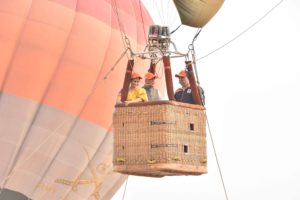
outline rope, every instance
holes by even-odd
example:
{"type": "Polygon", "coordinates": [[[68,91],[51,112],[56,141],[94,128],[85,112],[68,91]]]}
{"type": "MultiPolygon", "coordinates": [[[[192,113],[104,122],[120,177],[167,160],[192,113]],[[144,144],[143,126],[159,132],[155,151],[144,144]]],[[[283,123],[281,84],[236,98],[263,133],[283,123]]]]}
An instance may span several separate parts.
{"type": "MultiPolygon", "coordinates": [[[[250,26],[235,37],[223,45],[213,51],[198,59],[196,61],[200,60],[208,56],[221,49],[241,36],[252,28],[256,25],[261,21],[279,6],[284,0],[281,0],[266,13],[260,18],[250,26]]],[[[225,184],[221,169],[218,158],[212,134],[209,123],[207,115],[207,113],[205,112],[208,129],[212,145],[214,152],[215,157],[218,168],[219,173],[222,183],[222,185],[226,199],[227,200],[229,200],[225,184]]]]}
{"type": "Polygon", "coordinates": [[[140,13],[142,21],[143,29],[144,34],[145,42],[148,43],[147,40],[145,29],[145,25],[143,17],[142,8],[141,4],[141,0],[139,0],[139,5],[140,13]]]}
{"type": "Polygon", "coordinates": [[[125,198],[125,194],[127,189],[127,185],[129,177],[129,174],[126,179],[125,186],[123,193],[122,200],[126,199],[125,198]]]}
{"type": "MultiPolygon", "coordinates": [[[[120,19],[118,8],[116,1],[117,0],[113,0],[112,2],[112,6],[117,18],[117,19],[120,29],[119,28],[121,36],[123,42],[124,48],[124,49],[128,48],[132,53],[131,49],[131,46],[130,41],[127,36],[124,28],[123,24],[120,19]]],[[[128,60],[129,58],[127,54],[128,60]]]]}
{"type": "MultiPolygon", "coordinates": [[[[167,1],[167,4],[165,8],[164,9],[166,12],[166,17],[167,15],[166,19],[167,17],[166,21],[166,25],[169,24],[170,24],[170,20],[168,20],[173,18],[170,18],[170,12],[172,15],[171,10],[172,9],[168,9],[170,6],[170,2],[172,1],[167,1]]],[[[174,21],[174,18],[173,19],[174,21]]]]}
{"type": "Polygon", "coordinates": [[[251,25],[236,36],[224,44],[207,54],[197,59],[196,61],[198,61],[207,57],[216,52],[220,50],[226,46],[240,37],[251,29],[260,22],[279,6],[284,0],[281,0],[277,3],[268,11],[261,17],[251,25]]]}
{"type": "Polygon", "coordinates": [[[163,1],[160,1],[160,5],[162,16],[162,25],[165,25],[166,24],[165,15],[165,13],[164,15],[165,11],[163,5],[163,1]]]}
{"type": "Polygon", "coordinates": [[[202,30],[202,28],[198,28],[194,37],[191,44],[193,45],[199,35],[202,30]]]}
{"type": "MultiPolygon", "coordinates": [[[[156,6],[156,10],[158,11],[158,14],[160,18],[160,20],[162,23],[163,25],[163,17],[161,16],[164,16],[160,13],[162,13],[160,10],[161,7],[162,9],[162,6],[158,6],[157,3],[157,1],[154,1],[154,5],[156,6]]],[[[163,2],[161,1],[160,1],[161,3],[163,2]]]]}
{"type": "Polygon", "coordinates": [[[207,115],[206,111],[205,113],[206,119],[208,128],[211,141],[214,152],[215,158],[216,158],[216,162],[218,167],[219,174],[221,179],[224,192],[226,199],[227,200],[229,200],[227,193],[226,186],[225,188],[225,183],[223,177],[221,169],[218,158],[216,150],[214,143],[213,137],[211,131],[207,115]]]}
{"type": "Polygon", "coordinates": [[[191,44],[187,47],[189,47],[189,50],[187,54],[188,56],[189,52],[191,52],[192,58],[193,67],[196,75],[196,78],[198,86],[200,85],[199,76],[198,78],[198,73],[196,65],[196,55],[194,47],[194,43],[202,30],[202,28],[198,28],[194,37],[191,44]]]}
{"type": "MultiPolygon", "coordinates": [[[[178,12],[178,11],[174,3],[174,1],[168,1],[167,10],[168,15],[168,19],[167,26],[172,27],[174,27],[178,22],[178,19],[180,19],[178,12]]],[[[179,20],[179,22],[180,21],[182,20],[179,20]]]]}
{"type": "Polygon", "coordinates": [[[114,64],[105,75],[102,80],[106,80],[110,77],[108,76],[113,72],[111,71],[115,71],[114,70],[117,65],[121,60],[124,56],[128,50],[129,49],[126,49],[117,60],[114,64]]]}
{"type": "Polygon", "coordinates": [[[177,28],[170,32],[170,36],[171,35],[175,32],[180,28],[182,24],[180,24],[177,28]]]}
{"type": "MultiPolygon", "coordinates": [[[[195,52],[193,43],[189,45],[189,52],[191,52],[193,64],[193,67],[195,71],[196,77],[197,83],[199,87],[200,83],[198,75],[198,71],[196,65],[196,54],[195,52]]],[[[199,35],[200,31],[199,33],[196,35],[199,35]]]]}
{"type": "MultiPolygon", "coordinates": [[[[196,60],[197,61],[209,56],[210,55],[221,49],[226,46],[230,43],[237,39],[248,31],[256,25],[261,21],[279,6],[284,0],[281,0],[260,18],[250,26],[235,37],[229,41],[213,51],[205,55],[196,60]]],[[[209,123],[207,115],[207,113],[205,112],[207,124],[211,141],[214,152],[215,157],[218,168],[219,173],[222,183],[222,185],[226,199],[227,200],[229,200],[225,184],[218,158],[212,134],[209,123]]],[[[195,39],[195,37],[196,39],[200,32],[198,32],[194,38],[193,43],[195,39]]],[[[198,75],[197,78],[198,80],[198,75]]]]}
{"type": "Polygon", "coordinates": [[[117,19],[120,29],[120,32],[122,40],[124,47],[125,49],[126,47],[124,40],[124,35],[122,34],[124,34],[122,30],[121,29],[123,29],[123,27],[121,23],[120,24],[119,16],[116,3],[117,2],[113,1],[112,7],[117,18],[117,19]]]}

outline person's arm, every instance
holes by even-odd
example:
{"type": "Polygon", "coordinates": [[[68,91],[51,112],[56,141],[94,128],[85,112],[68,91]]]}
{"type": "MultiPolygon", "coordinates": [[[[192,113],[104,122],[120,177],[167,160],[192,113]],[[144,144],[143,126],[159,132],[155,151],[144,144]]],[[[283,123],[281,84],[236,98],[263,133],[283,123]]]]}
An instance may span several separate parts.
{"type": "Polygon", "coordinates": [[[175,99],[175,101],[181,102],[181,98],[183,94],[181,92],[183,92],[183,90],[184,89],[180,88],[176,90],[174,95],[175,99]],[[182,95],[179,94],[181,93],[182,95]]]}
{"type": "Polygon", "coordinates": [[[140,102],[144,101],[140,98],[136,98],[136,99],[130,101],[126,101],[126,102],[131,103],[140,102]]]}
{"type": "Polygon", "coordinates": [[[160,91],[157,89],[156,88],[157,94],[157,100],[162,100],[162,97],[160,91]]]}
{"type": "Polygon", "coordinates": [[[148,97],[145,89],[144,88],[140,88],[139,90],[139,94],[137,100],[140,101],[146,101],[144,102],[148,101],[148,97]]]}
{"type": "Polygon", "coordinates": [[[122,103],[121,98],[121,93],[120,91],[117,97],[116,104],[118,104],[122,103]]]}
{"type": "Polygon", "coordinates": [[[138,88],[138,92],[136,98],[130,100],[126,100],[124,103],[126,104],[124,105],[127,105],[131,103],[146,101],[148,101],[148,99],[146,91],[144,88],[140,88],[139,90],[138,88]]]}
{"type": "Polygon", "coordinates": [[[202,87],[198,86],[199,93],[201,96],[202,104],[205,105],[205,98],[204,91],[202,87]]]}

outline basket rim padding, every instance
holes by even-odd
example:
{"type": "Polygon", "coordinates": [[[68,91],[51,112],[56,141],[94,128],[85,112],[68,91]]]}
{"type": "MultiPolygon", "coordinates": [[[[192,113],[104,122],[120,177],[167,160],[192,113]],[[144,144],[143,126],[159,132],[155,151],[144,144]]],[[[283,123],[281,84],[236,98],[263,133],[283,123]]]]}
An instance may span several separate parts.
{"type": "Polygon", "coordinates": [[[126,103],[119,103],[115,105],[116,108],[121,107],[136,107],[140,106],[155,105],[160,105],[167,104],[177,106],[189,108],[196,109],[205,110],[205,107],[202,105],[192,104],[180,102],[174,101],[164,100],[160,100],[158,101],[154,101],[142,102],[138,102],[130,103],[127,105],[124,104],[126,103]]]}

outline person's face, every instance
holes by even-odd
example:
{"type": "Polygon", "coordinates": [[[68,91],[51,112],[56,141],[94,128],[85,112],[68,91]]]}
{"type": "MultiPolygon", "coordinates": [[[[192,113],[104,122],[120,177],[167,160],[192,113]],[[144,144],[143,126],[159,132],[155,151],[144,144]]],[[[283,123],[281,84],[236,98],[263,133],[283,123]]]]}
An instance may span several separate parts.
{"type": "Polygon", "coordinates": [[[138,78],[134,78],[136,79],[132,79],[131,84],[131,88],[137,88],[139,85],[140,79],[138,78]]]}
{"type": "Polygon", "coordinates": [[[189,85],[189,81],[187,77],[185,76],[183,77],[179,77],[179,82],[182,86],[183,87],[188,87],[189,85]]]}
{"type": "Polygon", "coordinates": [[[155,82],[155,79],[145,79],[145,85],[154,86],[155,82]]]}

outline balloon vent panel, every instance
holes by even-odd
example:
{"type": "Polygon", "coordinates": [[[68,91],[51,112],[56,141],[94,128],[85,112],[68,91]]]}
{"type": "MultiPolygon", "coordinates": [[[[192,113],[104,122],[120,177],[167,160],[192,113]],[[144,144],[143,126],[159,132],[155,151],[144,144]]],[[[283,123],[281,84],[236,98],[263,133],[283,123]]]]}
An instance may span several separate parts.
{"type": "Polygon", "coordinates": [[[127,106],[117,105],[113,116],[114,138],[114,155],[113,162],[115,171],[126,174],[155,177],[182,175],[200,175],[207,172],[206,133],[206,121],[204,108],[201,106],[169,101],[160,101],[156,102],[137,103],[127,106]]]}

